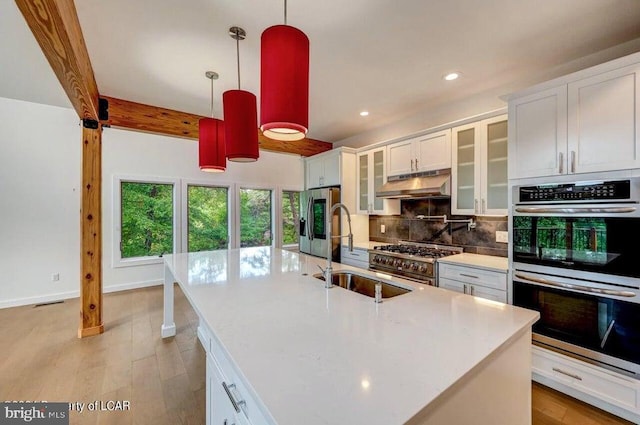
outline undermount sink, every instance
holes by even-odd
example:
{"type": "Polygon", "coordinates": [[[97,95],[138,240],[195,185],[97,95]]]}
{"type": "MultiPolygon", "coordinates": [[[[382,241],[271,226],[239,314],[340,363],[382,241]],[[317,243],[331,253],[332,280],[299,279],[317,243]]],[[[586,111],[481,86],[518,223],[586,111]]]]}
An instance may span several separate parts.
{"type": "MultiPolygon", "coordinates": [[[[375,296],[375,286],[377,283],[381,283],[382,293],[382,299],[389,298],[411,292],[411,290],[393,285],[384,281],[367,276],[351,272],[333,272],[332,277],[333,285],[337,286],[374,298],[375,296]]],[[[322,273],[313,274],[313,277],[324,281],[325,279],[322,273]]]]}

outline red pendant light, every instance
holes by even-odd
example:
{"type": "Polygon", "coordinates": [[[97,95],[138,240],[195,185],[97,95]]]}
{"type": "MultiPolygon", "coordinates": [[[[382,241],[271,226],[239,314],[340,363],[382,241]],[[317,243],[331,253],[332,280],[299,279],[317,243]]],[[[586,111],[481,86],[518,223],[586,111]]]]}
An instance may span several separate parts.
{"type": "Polygon", "coordinates": [[[200,170],[208,172],[224,172],[226,169],[226,153],[225,144],[224,121],[212,118],[202,118],[199,122],[199,162],[200,170]]]}
{"type": "MultiPolygon", "coordinates": [[[[226,169],[226,152],[224,128],[224,122],[214,118],[203,118],[199,120],[199,164],[200,170],[208,172],[224,172],[226,169]]],[[[218,78],[218,74],[212,71],[207,71],[205,75],[211,80],[211,114],[213,117],[213,80],[218,78]]]]}
{"type": "Polygon", "coordinates": [[[225,124],[226,156],[229,161],[240,162],[255,162],[259,157],[259,151],[257,117],[257,107],[256,96],[248,91],[240,90],[240,73],[239,50],[239,41],[244,39],[246,35],[245,31],[241,28],[237,27],[232,27],[229,31],[229,35],[236,40],[237,48],[238,82],[238,90],[229,90],[223,93],[223,105],[225,124]]]}
{"type": "Polygon", "coordinates": [[[302,31],[294,27],[286,25],[287,9],[285,0],[285,24],[272,26],[266,29],[261,35],[261,110],[260,127],[265,136],[273,139],[287,141],[304,139],[308,130],[309,58],[309,39],[302,31]]]}

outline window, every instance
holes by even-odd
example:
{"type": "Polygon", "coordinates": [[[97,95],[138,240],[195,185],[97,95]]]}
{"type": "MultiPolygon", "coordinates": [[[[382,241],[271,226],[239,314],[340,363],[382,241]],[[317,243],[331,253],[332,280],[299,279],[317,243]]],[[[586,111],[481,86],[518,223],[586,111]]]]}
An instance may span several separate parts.
{"type": "Polygon", "coordinates": [[[282,192],[282,209],[281,213],[282,227],[282,243],[283,247],[290,246],[296,246],[299,242],[299,207],[300,193],[297,191],[285,191],[282,192]]]}
{"type": "Polygon", "coordinates": [[[229,227],[228,188],[207,186],[187,185],[187,218],[188,252],[193,252],[210,250],[225,249],[229,247],[229,227]]]}
{"type": "Polygon", "coordinates": [[[165,253],[172,253],[174,244],[174,184],[165,183],[120,181],[120,216],[121,224],[120,245],[120,259],[126,259],[144,257],[159,256],[165,253]]]}
{"type": "Polygon", "coordinates": [[[273,230],[272,219],[272,191],[267,189],[254,189],[240,188],[240,247],[247,247],[272,245],[272,234],[273,230]]]}

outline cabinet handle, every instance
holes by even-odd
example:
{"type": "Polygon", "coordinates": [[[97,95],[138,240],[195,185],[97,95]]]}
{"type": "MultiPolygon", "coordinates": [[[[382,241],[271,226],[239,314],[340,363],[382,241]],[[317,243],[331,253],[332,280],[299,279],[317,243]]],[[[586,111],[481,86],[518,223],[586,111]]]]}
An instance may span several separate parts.
{"type": "Polygon", "coordinates": [[[474,295],[474,287],[471,285],[469,285],[470,291],[470,295],[474,295]]]}
{"type": "Polygon", "coordinates": [[[560,373],[575,379],[582,381],[582,378],[579,376],[575,374],[570,373],[562,370],[558,368],[553,367],[552,370],[555,372],[560,373]]]}
{"type": "Polygon", "coordinates": [[[466,294],[467,294],[467,286],[465,283],[463,286],[463,293],[466,294]]]}
{"type": "Polygon", "coordinates": [[[486,202],[484,198],[482,198],[481,213],[486,213],[486,202]]]}
{"type": "Polygon", "coordinates": [[[571,173],[575,173],[575,157],[576,159],[575,151],[571,151],[571,173]]]}
{"type": "Polygon", "coordinates": [[[474,199],[474,213],[478,213],[478,199],[476,199],[478,198],[474,199]]]}
{"type": "Polygon", "coordinates": [[[414,161],[415,160],[411,159],[411,171],[414,171],[414,161]]]}
{"type": "Polygon", "coordinates": [[[238,401],[236,401],[233,395],[230,390],[231,388],[235,388],[235,384],[228,385],[223,380],[222,385],[227,395],[231,402],[233,407],[237,413],[240,413],[241,409],[240,410],[240,405],[244,405],[245,401],[244,400],[238,401]]]}
{"type": "Polygon", "coordinates": [[[564,160],[563,158],[564,156],[563,152],[559,152],[559,174],[563,174],[564,172],[564,168],[563,164],[564,160]]]}
{"type": "Polygon", "coordinates": [[[473,275],[472,275],[461,273],[460,272],[460,276],[463,276],[471,278],[476,278],[476,279],[480,277],[473,275]]]}
{"type": "Polygon", "coordinates": [[[416,158],[415,161],[415,168],[417,172],[418,170],[418,158],[416,158]]]}

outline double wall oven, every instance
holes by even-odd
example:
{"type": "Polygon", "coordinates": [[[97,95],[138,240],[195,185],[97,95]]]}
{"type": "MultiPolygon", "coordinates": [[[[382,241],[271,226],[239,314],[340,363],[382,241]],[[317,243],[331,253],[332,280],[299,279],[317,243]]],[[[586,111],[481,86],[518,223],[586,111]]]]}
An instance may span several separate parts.
{"type": "Polygon", "coordinates": [[[533,326],[533,338],[535,343],[640,379],[640,178],[632,178],[612,181],[597,181],[514,187],[512,215],[513,304],[539,311],[542,318],[533,326]]]}

